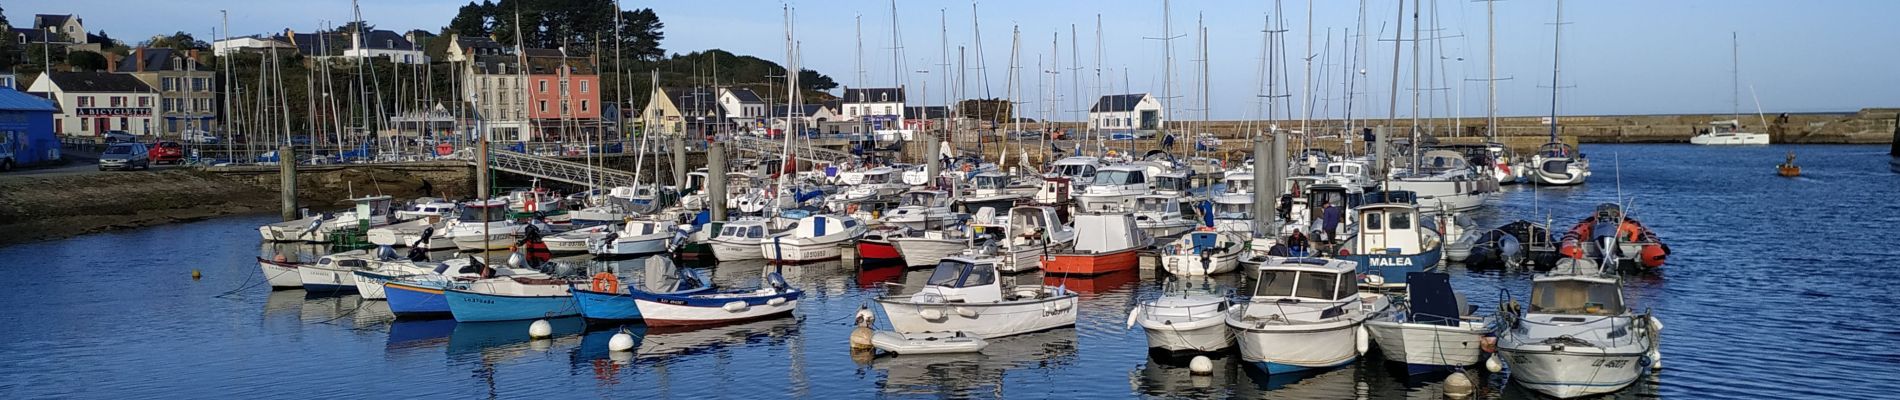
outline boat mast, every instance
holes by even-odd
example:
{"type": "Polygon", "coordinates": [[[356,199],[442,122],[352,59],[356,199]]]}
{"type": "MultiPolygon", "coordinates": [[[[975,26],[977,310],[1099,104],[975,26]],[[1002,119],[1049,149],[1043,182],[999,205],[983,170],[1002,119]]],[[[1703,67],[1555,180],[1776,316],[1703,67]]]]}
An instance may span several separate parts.
{"type": "Polygon", "coordinates": [[[1169,134],[1167,117],[1172,111],[1172,101],[1174,97],[1172,93],[1172,48],[1171,44],[1173,37],[1171,29],[1171,2],[1164,0],[1163,24],[1164,30],[1162,38],[1164,53],[1163,96],[1164,106],[1164,116],[1159,127],[1162,133],[1156,137],[1158,145],[1169,134]]]}
{"type": "Polygon", "coordinates": [[[1421,28],[1419,18],[1420,0],[1413,0],[1414,10],[1411,14],[1414,26],[1413,30],[1414,36],[1411,40],[1413,61],[1412,72],[1412,86],[1410,143],[1412,156],[1412,168],[1415,170],[1419,162],[1418,145],[1421,137],[1419,127],[1420,122],[1419,113],[1421,92],[1420,81],[1420,69],[1422,62],[1420,50],[1421,28]]]}
{"type": "MultiPolygon", "coordinates": [[[[1386,118],[1386,126],[1390,127],[1395,124],[1396,116],[1396,104],[1398,97],[1397,92],[1398,88],[1401,47],[1399,42],[1403,40],[1402,35],[1403,30],[1404,2],[1402,0],[1397,2],[1398,6],[1397,18],[1395,18],[1397,26],[1394,31],[1395,35],[1393,53],[1393,58],[1389,96],[1388,114],[1386,118]]],[[[1380,172],[1380,179],[1386,179],[1386,160],[1379,159],[1375,161],[1375,171],[1380,172]]],[[[1389,146],[1389,143],[1376,143],[1377,146],[1389,146]]],[[[1374,151],[1375,156],[1381,153],[1374,151]]]]}
{"type": "MultiPolygon", "coordinates": [[[[1301,138],[1304,142],[1311,135],[1308,124],[1312,114],[1312,103],[1314,99],[1312,92],[1312,63],[1314,55],[1311,49],[1313,42],[1313,0],[1309,0],[1307,5],[1308,11],[1306,25],[1306,42],[1302,56],[1304,60],[1302,89],[1303,99],[1301,103],[1301,138]]],[[[1301,147],[1307,147],[1302,142],[1301,147]]]]}
{"type": "Polygon", "coordinates": [[[1009,138],[1021,130],[1021,120],[1017,115],[1017,104],[1016,100],[1020,84],[1019,62],[1020,32],[1019,26],[1012,26],[1012,46],[1006,90],[1008,99],[1005,105],[1008,105],[1006,117],[1012,122],[1011,133],[1004,136],[999,167],[1008,168],[1007,163],[1009,152],[1009,138]]]}
{"type": "Polygon", "coordinates": [[[1487,50],[1488,68],[1488,77],[1487,82],[1489,94],[1487,109],[1487,133],[1488,141],[1496,142],[1497,138],[1496,130],[1497,124],[1497,88],[1495,40],[1495,0],[1484,0],[1487,4],[1487,34],[1488,46],[1487,50]]]}
{"type": "Polygon", "coordinates": [[[1731,31],[1732,43],[1732,105],[1731,118],[1739,122],[1739,41],[1737,32],[1731,31]]]}
{"type": "Polygon", "coordinates": [[[1554,27],[1552,84],[1551,110],[1549,134],[1551,142],[1556,142],[1559,127],[1557,117],[1558,109],[1559,93],[1561,86],[1559,78],[1560,74],[1561,35],[1562,17],[1562,0],[1557,1],[1556,21],[1554,27]]]}
{"type": "MultiPolygon", "coordinates": [[[[1087,116],[1084,112],[1088,103],[1083,103],[1082,91],[1079,79],[1082,68],[1079,61],[1079,39],[1077,35],[1077,28],[1075,24],[1071,24],[1071,49],[1072,61],[1070,69],[1072,94],[1076,108],[1072,110],[1077,121],[1086,125],[1087,116]]],[[[1078,154],[1082,143],[1086,143],[1086,137],[1082,142],[1077,142],[1076,148],[1071,151],[1078,154]]]]}

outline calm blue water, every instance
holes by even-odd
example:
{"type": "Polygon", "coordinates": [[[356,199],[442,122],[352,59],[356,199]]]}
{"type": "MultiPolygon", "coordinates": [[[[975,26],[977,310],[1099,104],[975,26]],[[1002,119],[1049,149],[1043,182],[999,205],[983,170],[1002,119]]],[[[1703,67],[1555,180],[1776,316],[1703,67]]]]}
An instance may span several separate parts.
{"type": "MultiPolygon", "coordinates": [[[[632,327],[645,337],[633,355],[610,355],[605,349],[611,330],[584,331],[579,320],[556,321],[557,339],[530,343],[525,323],[459,324],[452,321],[397,321],[380,302],[251,287],[218,297],[257,279],[254,255],[282,250],[259,245],[254,228],[273,216],[237,217],[0,248],[0,333],[0,398],[119,397],[305,398],[429,396],[439,398],[605,397],[742,398],[988,397],[1044,398],[1123,397],[1441,398],[1436,382],[1403,382],[1375,360],[1315,376],[1271,377],[1223,359],[1213,377],[1193,378],[1175,361],[1149,359],[1140,330],[1124,330],[1126,311],[1137,299],[1158,294],[1151,271],[1065,282],[1085,295],[1077,327],[997,340],[982,355],[853,359],[847,350],[850,313],[881,291],[879,283],[921,279],[926,272],[880,269],[864,272],[836,263],[791,268],[786,277],[810,291],[795,317],[687,332],[663,332],[632,327]],[[204,280],[190,280],[192,269],[203,270],[204,280]]],[[[1633,215],[1658,231],[1676,252],[1663,273],[1630,279],[1633,304],[1653,309],[1664,322],[1664,371],[1617,397],[1773,398],[1790,397],[1881,398],[1900,391],[1900,382],[1885,375],[1900,369],[1900,318],[1893,312],[1900,299],[1886,284],[1900,280],[1900,269],[1885,267],[1900,251],[1885,239],[1900,212],[1900,176],[1887,172],[1885,146],[1817,146],[1714,149],[1675,145],[1589,145],[1595,173],[1586,187],[1537,190],[1518,187],[1476,219],[1489,227],[1520,218],[1572,220],[1616,196],[1620,163],[1622,196],[1634,199],[1633,215]],[[1792,180],[1775,176],[1772,168],[1789,148],[1799,151],[1808,176],[1792,180]]],[[[1457,272],[1454,283],[1480,306],[1494,306],[1499,289],[1525,294],[1529,276],[1523,272],[1457,272]]],[[[712,269],[720,284],[750,285],[763,266],[729,263],[712,269]]],[[[1490,375],[1484,398],[1523,398],[1527,392],[1490,375]]]]}

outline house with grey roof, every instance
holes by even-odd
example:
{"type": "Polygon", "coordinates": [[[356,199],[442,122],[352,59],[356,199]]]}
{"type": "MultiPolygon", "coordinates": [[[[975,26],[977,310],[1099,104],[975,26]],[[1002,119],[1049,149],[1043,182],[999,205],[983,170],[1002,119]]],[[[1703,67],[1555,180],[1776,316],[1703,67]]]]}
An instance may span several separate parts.
{"type": "Polygon", "coordinates": [[[1166,118],[1162,105],[1158,100],[1149,94],[1139,94],[1102,95],[1089,111],[1089,126],[1091,130],[1106,131],[1150,131],[1159,130],[1166,118]]]}
{"type": "Polygon", "coordinates": [[[841,105],[841,116],[847,121],[861,121],[868,122],[873,130],[901,129],[904,110],[906,106],[905,90],[902,86],[895,88],[845,88],[841,105]]]}
{"type": "Polygon", "coordinates": [[[186,131],[212,132],[219,116],[216,87],[216,72],[211,68],[198,63],[198,50],[180,51],[168,48],[151,48],[141,47],[133,49],[124,59],[112,63],[111,72],[130,75],[138,79],[159,92],[157,122],[159,133],[168,137],[182,137],[186,131]]]}
{"type": "Polygon", "coordinates": [[[737,124],[739,128],[749,130],[763,129],[766,121],[766,105],[763,99],[750,89],[742,88],[718,88],[718,101],[726,113],[726,118],[737,124]]]}

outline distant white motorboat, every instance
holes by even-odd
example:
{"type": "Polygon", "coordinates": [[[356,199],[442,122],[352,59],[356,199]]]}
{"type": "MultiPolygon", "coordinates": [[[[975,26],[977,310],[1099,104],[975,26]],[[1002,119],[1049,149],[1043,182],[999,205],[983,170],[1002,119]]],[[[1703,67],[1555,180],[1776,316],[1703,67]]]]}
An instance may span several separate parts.
{"type": "Polygon", "coordinates": [[[1007,285],[998,268],[1001,258],[960,256],[945,257],[933,271],[926,285],[908,294],[886,294],[875,299],[895,331],[905,333],[940,332],[966,332],[981,338],[990,339],[1039,331],[1074,325],[1077,317],[1077,295],[1062,288],[1039,285],[1007,285]]]}
{"type": "Polygon", "coordinates": [[[621,227],[614,224],[607,224],[575,229],[544,237],[543,241],[547,246],[550,252],[556,254],[573,254],[589,252],[590,242],[606,236],[610,232],[621,227]]]}
{"type": "Polygon", "coordinates": [[[449,218],[455,216],[456,203],[443,199],[428,197],[423,197],[413,201],[405,208],[394,212],[395,219],[399,221],[408,221],[433,217],[449,218]]]}
{"type": "Polygon", "coordinates": [[[761,257],[776,263],[797,263],[828,260],[840,258],[842,254],[842,246],[861,237],[867,228],[856,218],[820,214],[802,218],[782,232],[775,233],[759,242],[761,257]]]}
{"type": "Polygon", "coordinates": [[[302,288],[311,293],[341,293],[357,291],[354,274],[355,271],[371,269],[372,263],[378,261],[378,257],[369,250],[354,250],[322,256],[317,262],[301,265],[297,269],[302,288]]]}
{"type": "Polygon", "coordinates": [[[1220,233],[1208,228],[1181,237],[1159,249],[1163,269],[1170,274],[1181,276],[1198,276],[1220,274],[1235,271],[1249,239],[1233,233],[1220,233]]]}
{"type": "Polygon", "coordinates": [[[969,189],[960,194],[955,200],[960,207],[961,211],[973,213],[983,208],[992,208],[998,210],[1007,210],[1021,202],[1028,201],[1038,190],[1037,186],[1024,184],[1020,185],[1011,176],[998,172],[982,172],[971,177],[969,189]]]}
{"type": "Polygon", "coordinates": [[[1184,215],[1181,205],[1183,197],[1157,194],[1134,197],[1133,201],[1135,218],[1138,227],[1149,236],[1155,238],[1165,238],[1177,236],[1187,232],[1199,225],[1197,221],[1184,215]]]}
{"type": "Polygon", "coordinates": [[[1217,352],[1233,346],[1234,338],[1225,317],[1229,304],[1227,297],[1217,293],[1193,290],[1186,290],[1178,292],[1170,291],[1157,298],[1139,302],[1130,314],[1130,325],[1140,325],[1145,331],[1149,348],[1173,352],[1217,352]]]}
{"type": "Polygon", "coordinates": [[[265,241],[327,243],[332,241],[332,234],[338,231],[357,229],[365,224],[371,228],[387,225],[392,222],[390,215],[391,196],[370,196],[351,200],[356,204],[353,209],[329,215],[319,214],[295,220],[268,224],[259,227],[260,234],[265,241]]]}
{"type": "Polygon", "coordinates": [[[405,247],[420,247],[426,250],[439,250],[456,248],[455,243],[448,233],[452,219],[446,220],[438,216],[412,220],[370,229],[367,236],[370,243],[380,246],[405,247]]]}
{"type": "Polygon", "coordinates": [[[1254,182],[1252,173],[1234,173],[1230,172],[1222,181],[1226,187],[1224,192],[1213,196],[1212,207],[1214,226],[1217,232],[1232,233],[1252,237],[1257,217],[1253,211],[1254,193],[1254,182]]]}
{"type": "Polygon", "coordinates": [[[1255,291],[1248,301],[1233,305],[1226,314],[1226,322],[1233,331],[1243,360],[1255,364],[1270,374],[1282,374],[1300,371],[1333,368],[1349,364],[1369,349],[1369,339],[1361,326],[1369,315],[1382,311],[1389,305],[1383,295],[1358,290],[1355,263],[1334,259],[1302,258],[1272,258],[1258,267],[1255,291]]]}
{"type": "Polygon", "coordinates": [[[446,233],[460,250],[477,251],[504,249],[514,245],[529,226],[535,226],[543,232],[552,232],[549,227],[533,222],[519,222],[510,218],[506,199],[493,199],[485,201],[476,201],[463,204],[458,218],[446,233]]]}
{"type": "Polygon", "coordinates": [[[1150,194],[1153,188],[1148,176],[1150,172],[1147,166],[1140,164],[1120,164],[1100,168],[1085,188],[1073,196],[1078,210],[1093,211],[1124,211],[1132,208],[1132,201],[1139,196],[1150,194]]]}
{"type": "Polygon", "coordinates": [[[952,200],[948,192],[929,189],[916,189],[903,193],[899,207],[884,212],[880,222],[885,225],[917,230],[929,230],[938,229],[960,222],[959,214],[951,210],[952,200]]]}
{"type": "Polygon", "coordinates": [[[648,219],[635,219],[626,222],[617,229],[608,231],[606,235],[588,241],[588,253],[599,257],[632,257],[644,255],[667,253],[681,237],[670,224],[648,219]]]}
{"type": "Polygon", "coordinates": [[[309,263],[296,262],[258,257],[257,260],[262,274],[273,290],[298,289],[303,287],[299,269],[309,263]]]}
{"type": "Polygon", "coordinates": [[[760,244],[767,235],[768,228],[765,219],[742,219],[725,222],[719,231],[707,240],[717,260],[726,261],[754,260],[763,258],[763,254],[760,244]]]}
{"type": "Polygon", "coordinates": [[[1426,213],[1435,213],[1441,210],[1459,212],[1477,209],[1497,194],[1498,186],[1492,177],[1480,175],[1460,152],[1446,150],[1431,150],[1425,152],[1419,160],[1420,164],[1410,169],[1396,173],[1385,183],[1385,189],[1393,191],[1410,191],[1416,193],[1421,200],[1421,204],[1428,205],[1426,213]],[[1441,203],[1445,207],[1436,207],[1441,203]]]}
{"type": "Polygon", "coordinates": [[[1661,326],[1653,316],[1636,313],[1625,304],[1620,278],[1597,267],[1595,262],[1582,259],[1565,259],[1566,263],[1533,278],[1528,313],[1508,303],[1503,308],[1504,330],[1498,334],[1498,352],[1510,369],[1512,379],[1527,388],[1558,398],[1570,398],[1615,392],[1632,384],[1650,371],[1661,357],[1657,349],[1661,326]]]}
{"type": "Polygon", "coordinates": [[[1699,145],[1766,145],[1772,143],[1768,134],[1743,132],[1738,120],[1731,119],[1711,122],[1711,128],[1691,138],[1689,143],[1699,145]]]}

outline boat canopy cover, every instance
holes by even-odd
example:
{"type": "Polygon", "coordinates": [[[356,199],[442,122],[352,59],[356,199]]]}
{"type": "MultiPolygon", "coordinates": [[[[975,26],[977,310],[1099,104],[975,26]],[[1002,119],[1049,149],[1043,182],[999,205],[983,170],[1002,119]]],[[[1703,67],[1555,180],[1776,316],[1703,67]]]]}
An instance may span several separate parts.
{"type": "Polygon", "coordinates": [[[1447,326],[1458,326],[1461,313],[1459,309],[1457,298],[1449,282],[1449,274],[1435,272],[1408,272],[1407,279],[1411,322],[1447,326]]]}
{"type": "Polygon", "coordinates": [[[1410,191],[1378,191],[1364,194],[1361,198],[1360,204],[1368,205],[1386,203],[1415,204],[1417,199],[1415,193],[1410,191]]]}

